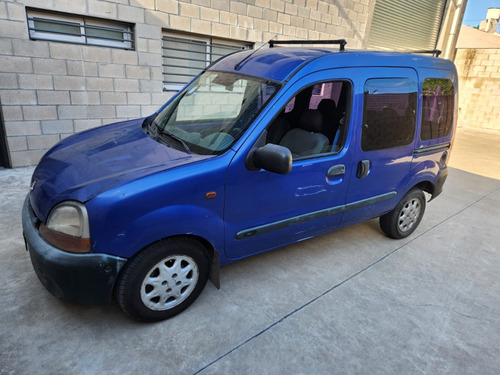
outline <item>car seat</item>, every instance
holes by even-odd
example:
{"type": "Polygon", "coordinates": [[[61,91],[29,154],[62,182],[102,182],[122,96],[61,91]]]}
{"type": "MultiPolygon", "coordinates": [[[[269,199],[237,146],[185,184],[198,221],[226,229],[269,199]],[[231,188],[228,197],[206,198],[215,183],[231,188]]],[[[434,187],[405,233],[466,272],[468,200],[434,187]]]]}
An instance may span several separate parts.
{"type": "Polygon", "coordinates": [[[328,151],[329,141],[327,137],[324,134],[320,133],[323,125],[323,119],[321,113],[316,110],[306,110],[301,115],[298,128],[294,128],[287,132],[279,144],[289,149],[294,157],[304,156],[318,154],[328,151]]]}

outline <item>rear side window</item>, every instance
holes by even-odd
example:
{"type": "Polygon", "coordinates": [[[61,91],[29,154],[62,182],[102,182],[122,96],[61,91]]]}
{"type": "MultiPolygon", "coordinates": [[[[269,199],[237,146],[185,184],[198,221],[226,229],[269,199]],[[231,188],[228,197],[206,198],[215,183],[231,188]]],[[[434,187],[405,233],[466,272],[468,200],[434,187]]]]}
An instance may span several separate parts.
{"type": "Polygon", "coordinates": [[[363,123],[361,144],[363,151],[371,151],[392,148],[407,145],[413,142],[415,130],[417,99],[417,84],[414,80],[406,78],[386,78],[382,79],[370,79],[365,82],[364,95],[363,123]]]}
{"type": "Polygon", "coordinates": [[[422,123],[420,136],[421,140],[428,140],[447,136],[451,131],[453,120],[454,96],[454,90],[452,82],[446,79],[429,78],[424,80],[422,90],[423,97],[422,106],[422,123]]]}

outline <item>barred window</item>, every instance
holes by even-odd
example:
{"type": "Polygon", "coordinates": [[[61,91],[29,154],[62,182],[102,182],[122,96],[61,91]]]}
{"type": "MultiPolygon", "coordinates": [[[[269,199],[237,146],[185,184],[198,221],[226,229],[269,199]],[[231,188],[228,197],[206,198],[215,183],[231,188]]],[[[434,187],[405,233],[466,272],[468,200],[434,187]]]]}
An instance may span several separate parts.
{"type": "Polygon", "coordinates": [[[27,16],[29,35],[31,40],[44,40],[109,47],[134,50],[133,29],[132,25],[118,22],[56,12],[49,12],[27,9],[27,16]]]}
{"type": "Polygon", "coordinates": [[[223,40],[209,37],[197,36],[182,34],[164,33],[162,40],[162,52],[163,84],[164,90],[168,91],[173,90],[177,91],[179,90],[213,62],[226,55],[240,50],[251,49],[252,45],[244,42],[223,40]]]}

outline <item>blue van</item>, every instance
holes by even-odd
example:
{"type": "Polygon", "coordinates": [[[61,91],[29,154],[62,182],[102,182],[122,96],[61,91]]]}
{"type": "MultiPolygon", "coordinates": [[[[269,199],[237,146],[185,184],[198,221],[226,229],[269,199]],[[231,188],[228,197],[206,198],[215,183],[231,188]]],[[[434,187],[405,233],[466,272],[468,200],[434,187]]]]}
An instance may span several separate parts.
{"type": "Polygon", "coordinates": [[[33,267],[44,286],[59,299],[80,304],[108,303],[114,295],[127,316],[144,321],[158,321],[176,315],[195,301],[209,279],[219,288],[219,267],[243,258],[379,216],[381,230],[391,238],[404,238],[418,227],[426,207],[426,192],[431,200],[440,194],[448,173],[447,167],[457,119],[458,85],[456,69],[451,61],[421,54],[343,50],[344,40],[339,50],[312,46],[268,48],[235,53],[216,61],[150,117],[103,126],[66,138],[46,153],[35,170],[23,210],[23,231],[33,267]]]}

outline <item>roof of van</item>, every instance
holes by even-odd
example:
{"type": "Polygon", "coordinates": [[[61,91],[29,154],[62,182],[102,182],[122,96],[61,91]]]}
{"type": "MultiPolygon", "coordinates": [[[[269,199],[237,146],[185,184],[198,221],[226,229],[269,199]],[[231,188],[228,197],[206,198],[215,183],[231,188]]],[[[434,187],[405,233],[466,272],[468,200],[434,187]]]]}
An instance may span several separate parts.
{"type": "Polygon", "coordinates": [[[322,69],[346,67],[414,67],[442,69],[449,69],[454,65],[451,61],[434,57],[416,54],[359,50],[351,50],[339,51],[338,49],[316,48],[283,47],[267,48],[257,50],[248,50],[232,54],[223,58],[212,65],[209,69],[220,71],[235,72],[282,82],[287,80],[301,67],[315,61],[319,64],[318,69],[322,69]]]}

